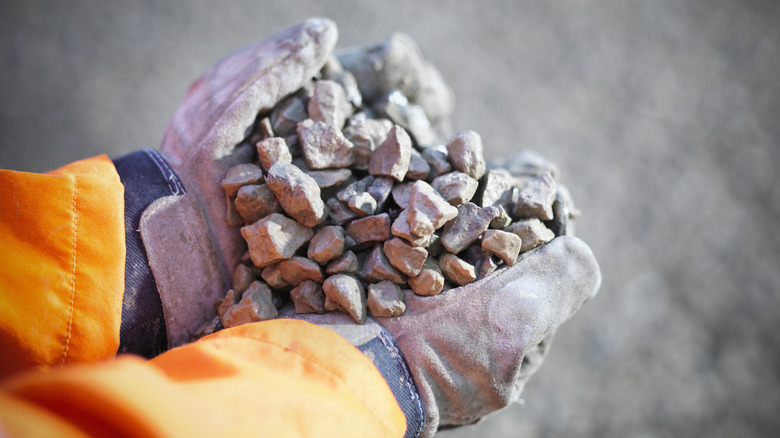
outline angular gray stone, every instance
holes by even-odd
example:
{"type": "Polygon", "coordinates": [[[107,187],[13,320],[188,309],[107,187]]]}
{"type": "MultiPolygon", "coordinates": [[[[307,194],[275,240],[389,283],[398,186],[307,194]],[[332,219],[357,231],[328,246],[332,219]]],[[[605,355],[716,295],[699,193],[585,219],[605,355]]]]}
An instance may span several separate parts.
{"type": "Polygon", "coordinates": [[[248,288],[251,283],[257,280],[255,271],[250,267],[240,263],[233,272],[232,281],[232,289],[238,294],[243,294],[248,288]]]}
{"type": "Polygon", "coordinates": [[[520,254],[551,241],[555,237],[554,233],[550,230],[537,218],[519,220],[511,224],[502,231],[514,233],[519,236],[522,242],[520,254]]]}
{"type": "Polygon", "coordinates": [[[497,207],[492,206],[481,208],[474,204],[469,202],[457,208],[457,216],[452,220],[446,223],[441,235],[441,240],[442,244],[447,251],[453,254],[458,254],[478,239],[488,227],[491,221],[500,214],[497,207]]]}
{"type": "Polygon", "coordinates": [[[377,209],[376,199],[367,192],[360,192],[351,197],[348,202],[348,207],[358,215],[362,217],[374,214],[377,209]]]}
{"type": "Polygon", "coordinates": [[[518,183],[517,179],[504,169],[491,169],[486,172],[480,183],[474,202],[483,207],[493,205],[500,205],[508,212],[513,212],[519,191],[517,187],[518,183]]]}
{"type": "Polygon", "coordinates": [[[448,173],[452,171],[452,167],[449,161],[446,148],[432,147],[422,149],[421,154],[428,164],[430,168],[429,179],[431,180],[448,173]]]}
{"type": "Polygon", "coordinates": [[[404,238],[406,240],[414,246],[419,247],[427,247],[431,241],[433,234],[422,236],[416,236],[411,233],[408,220],[408,209],[403,209],[393,223],[391,229],[391,233],[396,236],[404,238]]]}
{"type": "Polygon", "coordinates": [[[403,209],[407,209],[409,204],[409,198],[413,184],[414,183],[403,183],[397,184],[392,188],[392,194],[393,198],[397,205],[403,209]]]}
{"type": "Polygon", "coordinates": [[[433,257],[429,257],[424,263],[420,273],[417,276],[408,278],[408,283],[415,294],[423,296],[431,296],[439,294],[442,290],[445,280],[437,261],[433,257]]]}
{"type": "Polygon", "coordinates": [[[306,107],[303,100],[296,96],[292,96],[277,104],[274,108],[271,115],[271,123],[274,133],[280,137],[287,137],[296,133],[297,125],[309,117],[306,112],[306,107]]]}
{"type": "Polygon", "coordinates": [[[353,239],[355,247],[368,242],[382,242],[390,238],[391,222],[389,215],[386,212],[378,215],[369,216],[362,218],[353,220],[347,228],[347,235],[353,239]]]}
{"type": "Polygon", "coordinates": [[[418,275],[424,263],[428,256],[427,250],[420,247],[414,247],[405,241],[397,237],[384,242],[383,249],[385,256],[392,265],[407,276],[414,276],[418,275]]]}
{"type": "Polygon", "coordinates": [[[439,256],[439,266],[445,278],[450,281],[460,286],[473,282],[476,278],[476,271],[474,266],[457,257],[458,256],[446,252],[439,256]]]}
{"type": "Polygon", "coordinates": [[[334,303],[336,308],[349,314],[357,323],[364,324],[367,315],[366,302],[366,294],[361,283],[355,277],[344,274],[337,274],[327,278],[323,284],[323,290],[327,298],[334,303]]]}
{"type": "Polygon", "coordinates": [[[276,318],[278,312],[272,301],[272,293],[269,287],[263,283],[256,281],[251,284],[249,288],[242,296],[241,300],[229,308],[222,319],[223,327],[228,328],[248,323],[276,318]]]}
{"type": "Polygon", "coordinates": [[[387,137],[376,149],[369,162],[369,174],[375,176],[384,176],[392,178],[399,182],[403,181],[409,167],[411,156],[411,139],[404,129],[398,125],[394,125],[392,129],[388,132],[387,137]]]}
{"type": "Polygon", "coordinates": [[[575,207],[569,191],[565,186],[558,184],[555,200],[552,207],[553,213],[553,219],[549,221],[545,221],[545,225],[557,236],[568,235],[574,236],[574,220],[579,214],[579,210],[575,207]]]}
{"type": "Polygon", "coordinates": [[[465,173],[478,181],[483,176],[486,167],[483,155],[483,149],[481,137],[475,131],[464,131],[457,134],[447,145],[448,155],[453,168],[458,171],[465,173]]]}
{"type": "Polygon", "coordinates": [[[406,179],[411,180],[424,180],[428,178],[430,171],[430,167],[421,155],[421,154],[412,148],[409,168],[405,177],[406,179]]]}
{"type": "Polygon", "coordinates": [[[296,286],[305,280],[311,280],[319,283],[323,283],[323,275],[320,266],[314,261],[304,257],[294,256],[279,263],[279,269],[283,279],[291,285],[296,286]]]}
{"type": "Polygon", "coordinates": [[[314,89],[307,106],[309,118],[315,121],[326,123],[336,129],[341,130],[347,117],[351,111],[351,106],[347,100],[345,91],[339,83],[331,80],[324,79],[314,82],[314,89]]]}
{"type": "Polygon", "coordinates": [[[404,128],[414,139],[416,144],[424,147],[432,145],[440,141],[426,114],[424,109],[420,106],[413,103],[399,90],[393,90],[375,102],[372,107],[377,113],[387,117],[395,123],[404,128]]]}
{"type": "Polygon", "coordinates": [[[374,247],[366,258],[360,271],[360,275],[363,280],[370,283],[375,283],[380,281],[387,280],[397,284],[405,284],[407,279],[405,275],[392,266],[385,256],[381,244],[374,247]]]}
{"type": "Polygon", "coordinates": [[[520,190],[514,213],[515,218],[530,218],[535,217],[547,221],[552,220],[553,216],[552,205],[555,199],[557,184],[553,178],[551,173],[548,171],[533,179],[527,180],[520,190]]]}
{"type": "Polygon", "coordinates": [[[283,279],[279,263],[275,263],[267,266],[261,271],[261,276],[266,283],[270,287],[275,290],[280,290],[284,291],[292,288],[292,285],[283,279]]]}
{"type": "Polygon", "coordinates": [[[262,181],[263,175],[261,169],[255,165],[250,163],[243,163],[229,168],[224,178],[221,183],[222,188],[224,189],[228,197],[235,197],[239,189],[243,186],[251,184],[256,184],[262,181]]]}
{"type": "Polygon", "coordinates": [[[368,285],[367,302],[367,307],[370,313],[376,317],[390,317],[399,316],[404,313],[406,307],[403,292],[399,286],[389,281],[384,281],[368,285]]]}
{"type": "Polygon", "coordinates": [[[347,274],[357,274],[359,270],[358,260],[356,255],[352,250],[347,250],[338,258],[329,262],[326,268],[326,274],[331,275],[342,273],[347,274]]]}
{"type": "Polygon", "coordinates": [[[513,266],[519,254],[521,247],[521,238],[516,234],[499,230],[486,230],[482,237],[481,248],[497,256],[508,265],[513,266]]]}
{"type": "Polygon", "coordinates": [[[432,234],[430,238],[428,245],[425,247],[429,254],[429,256],[433,256],[436,257],[440,254],[445,250],[441,241],[441,236],[438,234],[432,234]]]}
{"type": "Polygon", "coordinates": [[[339,257],[343,254],[345,247],[345,230],[340,226],[325,226],[317,231],[309,243],[307,254],[309,258],[322,265],[324,265],[330,261],[339,257]]]}
{"type": "Polygon", "coordinates": [[[311,280],[305,280],[290,291],[290,297],[293,303],[296,314],[313,313],[323,314],[325,297],[322,287],[320,284],[311,280]]]}
{"type": "Polygon", "coordinates": [[[273,192],[267,184],[253,184],[241,187],[238,192],[235,201],[235,207],[238,213],[246,224],[250,224],[272,213],[280,213],[283,211],[281,205],[273,192]]]}
{"type": "Polygon", "coordinates": [[[490,222],[490,228],[497,229],[502,229],[509,225],[512,221],[511,217],[501,205],[498,205],[495,207],[499,209],[499,215],[490,222]]]}
{"type": "Polygon", "coordinates": [[[278,162],[285,163],[292,163],[292,156],[284,138],[278,137],[272,137],[262,140],[256,144],[256,148],[259,160],[263,169],[267,172],[273,164],[278,162]]]}
{"type": "Polygon", "coordinates": [[[478,280],[486,277],[494,272],[498,267],[499,260],[491,253],[481,248],[481,242],[476,242],[460,254],[458,255],[465,261],[474,266],[478,280]]]}
{"type": "Polygon", "coordinates": [[[349,179],[352,175],[352,171],[350,169],[342,168],[340,169],[333,169],[325,170],[309,171],[308,173],[316,182],[321,189],[333,187],[343,183],[349,179]]]}
{"type": "Polygon", "coordinates": [[[412,234],[416,236],[424,236],[429,235],[448,221],[457,215],[458,210],[441,197],[429,184],[423,181],[416,181],[413,186],[410,195],[408,212],[408,223],[412,234]]]}
{"type": "Polygon", "coordinates": [[[329,198],[326,202],[329,213],[329,218],[332,223],[339,225],[344,225],[353,219],[359,216],[347,206],[345,205],[336,198],[329,198]]]}
{"type": "Polygon", "coordinates": [[[452,205],[456,207],[470,201],[476,192],[480,182],[461,172],[456,171],[436,177],[431,183],[431,186],[446,200],[452,205]]]}
{"type": "Polygon", "coordinates": [[[252,224],[241,228],[241,234],[247,242],[251,259],[254,264],[259,267],[264,267],[288,258],[292,257],[301,246],[310,240],[314,231],[279,213],[273,213],[268,216],[252,224]]]}
{"type": "Polygon", "coordinates": [[[269,169],[266,180],[268,185],[276,196],[285,212],[303,225],[310,228],[323,222],[327,213],[325,205],[320,197],[320,189],[315,180],[301,171],[298,167],[291,164],[277,163],[269,169]]]}
{"type": "Polygon", "coordinates": [[[377,213],[385,210],[395,182],[391,178],[383,177],[375,177],[366,190],[376,200],[377,206],[377,213]]]}
{"type": "Polygon", "coordinates": [[[297,132],[301,143],[304,157],[309,168],[316,170],[330,168],[342,168],[350,166],[354,161],[354,145],[344,137],[341,131],[326,123],[308,119],[298,124],[297,132]]]}

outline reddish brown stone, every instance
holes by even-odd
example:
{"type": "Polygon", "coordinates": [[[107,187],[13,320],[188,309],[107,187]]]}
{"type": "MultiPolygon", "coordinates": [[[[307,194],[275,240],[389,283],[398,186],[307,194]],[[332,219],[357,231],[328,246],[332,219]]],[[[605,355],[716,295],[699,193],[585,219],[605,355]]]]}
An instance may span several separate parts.
{"type": "Polygon", "coordinates": [[[250,184],[256,184],[262,181],[263,175],[261,169],[255,165],[250,163],[245,163],[230,167],[221,183],[222,188],[224,189],[228,197],[235,197],[238,191],[242,186],[250,184]]]}
{"type": "Polygon", "coordinates": [[[326,297],[326,311],[328,307],[337,309],[349,314],[357,323],[363,324],[367,316],[366,305],[366,294],[360,281],[350,275],[340,274],[332,276],[325,280],[322,287],[326,297]],[[331,305],[327,306],[329,300],[331,305]]]}
{"type": "Polygon", "coordinates": [[[294,305],[296,314],[313,313],[323,314],[325,297],[323,290],[320,284],[311,280],[306,280],[290,291],[290,296],[294,305]]]}
{"type": "Polygon", "coordinates": [[[494,254],[504,261],[508,265],[514,265],[519,253],[521,246],[521,238],[515,234],[499,230],[486,230],[483,235],[481,245],[483,249],[494,254]]]}
{"type": "Polygon", "coordinates": [[[471,200],[475,193],[479,185],[478,181],[463,173],[457,171],[442,175],[434,179],[431,184],[434,189],[446,200],[452,205],[457,207],[471,200]]]}
{"type": "Polygon", "coordinates": [[[283,163],[292,163],[292,157],[289,149],[284,139],[280,137],[272,137],[261,141],[256,144],[256,148],[259,160],[264,170],[267,172],[273,164],[278,162],[283,163]]]}
{"type": "Polygon", "coordinates": [[[407,277],[390,264],[383,252],[381,245],[377,245],[371,251],[366,259],[360,272],[361,277],[364,281],[372,283],[378,282],[384,280],[388,280],[398,284],[405,284],[407,277]]]}
{"type": "Polygon", "coordinates": [[[442,226],[448,221],[457,215],[458,210],[441,197],[429,184],[423,181],[416,181],[413,186],[410,194],[408,220],[411,233],[416,236],[424,236],[432,234],[435,230],[442,226]]]}
{"type": "Polygon", "coordinates": [[[399,238],[396,237],[383,243],[383,250],[385,255],[390,263],[401,272],[409,276],[415,276],[419,274],[429,253],[423,248],[413,246],[399,238]]]}
{"type": "Polygon", "coordinates": [[[339,83],[329,80],[319,80],[314,83],[314,89],[311,97],[308,102],[308,115],[312,120],[325,123],[336,129],[340,130],[343,126],[351,107],[347,101],[344,89],[339,83]]]}
{"type": "Polygon", "coordinates": [[[256,281],[251,284],[249,288],[242,296],[241,300],[229,308],[222,319],[224,327],[228,328],[252,322],[266,320],[275,318],[278,314],[276,307],[272,304],[272,293],[268,286],[263,283],[256,281]]]}
{"type": "Polygon", "coordinates": [[[408,283],[415,294],[423,296],[431,296],[439,294],[444,286],[444,277],[439,266],[437,261],[433,258],[429,257],[424,264],[422,269],[418,275],[408,279],[408,283]]]}
{"type": "Polygon", "coordinates": [[[456,254],[461,252],[479,238],[488,227],[491,221],[499,215],[499,209],[493,206],[481,208],[470,202],[457,207],[457,216],[445,225],[441,235],[441,241],[444,247],[452,254],[456,254]]]}
{"type": "Polygon", "coordinates": [[[357,257],[353,251],[345,251],[342,256],[330,262],[326,268],[326,274],[331,275],[342,273],[347,274],[357,274],[359,269],[357,257]]]}
{"type": "Polygon", "coordinates": [[[367,303],[367,307],[370,313],[376,317],[389,317],[400,316],[406,309],[404,294],[399,286],[389,281],[383,281],[368,286],[367,303]]]}
{"type": "Polygon", "coordinates": [[[370,216],[364,218],[352,220],[347,229],[347,235],[353,239],[355,245],[360,245],[367,242],[381,242],[390,238],[391,221],[387,212],[382,214],[370,216]]]}
{"type": "Polygon", "coordinates": [[[319,283],[323,283],[323,275],[320,267],[315,261],[299,256],[294,256],[289,259],[283,261],[279,263],[279,268],[282,278],[288,283],[294,286],[298,285],[305,280],[311,280],[319,283]]]}
{"type": "Polygon", "coordinates": [[[374,176],[384,176],[392,178],[399,182],[403,180],[409,168],[411,157],[411,139],[404,129],[398,125],[394,125],[392,129],[388,132],[387,138],[377,147],[369,162],[369,173],[374,176]]]}
{"type": "Polygon", "coordinates": [[[282,260],[292,257],[298,249],[313,236],[313,231],[309,228],[303,226],[294,220],[277,213],[272,214],[252,224],[241,228],[241,233],[248,244],[251,260],[257,267],[264,267],[282,260]]]}
{"type": "Polygon", "coordinates": [[[311,228],[324,221],[327,212],[324,203],[320,197],[320,190],[315,180],[302,172],[299,168],[291,164],[277,163],[268,170],[267,183],[276,196],[285,212],[304,226],[311,228]]]}
{"type": "Polygon", "coordinates": [[[261,276],[268,285],[275,290],[289,290],[293,286],[286,281],[285,281],[279,268],[279,262],[262,268],[261,276]]]}
{"type": "Polygon", "coordinates": [[[322,265],[326,264],[330,261],[339,257],[343,254],[345,247],[345,230],[340,226],[327,226],[318,230],[313,237],[309,245],[307,254],[309,258],[322,265]]]}
{"type": "Polygon", "coordinates": [[[354,161],[354,146],[339,130],[328,124],[308,119],[299,124],[297,129],[304,157],[309,168],[314,170],[330,168],[342,168],[350,166],[354,161]]]}
{"type": "Polygon", "coordinates": [[[235,207],[238,213],[246,224],[250,224],[274,212],[279,213],[283,211],[281,206],[272,190],[265,184],[257,185],[254,184],[241,187],[238,192],[235,202],[235,207]]]}
{"type": "Polygon", "coordinates": [[[483,155],[483,147],[481,137],[475,131],[464,131],[456,135],[447,145],[448,155],[454,169],[464,173],[478,181],[483,175],[486,167],[483,155]]]}
{"type": "Polygon", "coordinates": [[[476,278],[476,272],[474,266],[470,264],[450,253],[443,253],[439,258],[439,266],[446,279],[460,286],[473,282],[476,278]]]}

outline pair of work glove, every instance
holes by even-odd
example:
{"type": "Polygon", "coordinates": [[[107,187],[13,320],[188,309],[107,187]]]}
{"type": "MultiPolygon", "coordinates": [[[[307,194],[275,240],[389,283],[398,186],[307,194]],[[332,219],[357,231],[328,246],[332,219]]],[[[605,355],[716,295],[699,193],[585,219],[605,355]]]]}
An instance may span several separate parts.
{"type": "MultiPolygon", "coordinates": [[[[236,148],[261,112],[266,112],[317,74],[332,54],[337,40],[336,24],[326,19],[310,19],[255,45],[239,50],[210,68],[192,86],[167,127],[160,150],[184,184],[186,194],[159,198],[144,211],[140,224],[141,235],[162,302],[169,347],[176,347],[189,341],[191,333],[215,315],[215,303],[231,286],[231,275],[246,247],[238,228],[229,226],[225,221],[226,196],[219,183],[230,166],[250,160],[243,148],[236,148]]],[[[355,324],[349,316],[339,313],[296,315],[288,308],[279,312],[282,316],[300,318],[334,330],[358,347],[388,332],[404,356],[425,408],[425,426],[420,435],[431,436],[439,427],[470,424],[516,400],[529,376],[536,370],[557,327],[573,315],[584,302],[596,294],[601,280],[598,265],[588,245],[574,237],[562,236],[539,248],[524,254],[514,266],[502,268],[487,278],[431,297],[406,296],[407,311],[399,318],[369,318],[364,325],[355,324]]]]}

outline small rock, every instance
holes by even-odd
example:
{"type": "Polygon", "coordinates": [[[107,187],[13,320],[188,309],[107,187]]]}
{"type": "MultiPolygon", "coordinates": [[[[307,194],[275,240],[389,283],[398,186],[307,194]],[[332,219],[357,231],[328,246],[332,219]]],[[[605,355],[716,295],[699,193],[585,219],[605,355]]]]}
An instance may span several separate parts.
{"type": "Polygon", "coordinates": [[[294,305],[296,314],[313,313],[323,314],[325,297],[322,287],[319,283],[310,280],[306,280],[290,291],[290,296],[294,305]]]}
{"type": "Polygon", "coordinates": [[[483,249],[496,255],[508,265],[513,266],[518,256],[521,246],[521,238],[516,234],[499,230],[486,230],[483,235],[481,245],[483,249]]]}
{"type": "Polygon", "coordinates": [[[389,120],[383,119],[367,119],[366,114],[362,112],[350,118],[344,130],[344,134],[347,139],[352,142],[355,148],[355,160],[353,167],[359,170],[368,170],[370,159],[378,144],[384,141],[393,125],[389,120]]]}
{"type": "Polygon", "coordinates": [[[503,231],[514,233],[520,237],[522,244],[520,250],[520,254],[542,245],[550,241],[555,237],[554,233],[550,230],[537,218],[519,220],[506,227],[503,231]]]}
{"type": "Polygon", "coordinates": [[[232,278],[232,284],[234,292],[238,294],[241,294],[246,291],[251,283],[257,280],[256,275],[253,269],[248,266],[243,264],[239,264],[234,271],[232,278]]]}
{"type": "Polygon", "coordinates": [[[358,260],[356,255],[353,251],[347,250],[340,257],[327,264],[326,271],[327,275],[332,275],[341,273],[346,274],[357,274],[359,270],[358,260]]]}
{"type": "Polygon", "coordinates": [[[435,147],[431,147],[423,149],[421,155],[429,165],[430,169],[429,178],[434,179],[440,176],[451,172],[452,168],[448,158],[446,149],[443,150],[435,147]]]}
{"type": "Polygon", "coordinates": [[[404,313],[406,307],[403,292],[399,286],[389,281],[381,281],[383,282],[368,285],[367,307],[371,314],[376,317],[390,317],[399,316],[404,313]]]}
{"type": "Polygon", "coordinates": [[[498,205],[495,207],[499,209],[499,215],[490,222],[490,228],[497,229],[502,229],[509,225],[512,221],[512,219],[501,205],[498,205]]]}
{"type": "Polygon", "coordinates": [[[248,323],[276,318],[278,312],[272,301],[272,293],[268,286],[256,280],[242,296],[241,300],[229,308],[222,319],[224,327],[229,328],[248,323]]]}
{"type": "Polygon", "coordinates": [[[369,216],[359,219],[353,220],[349,225],[347,229],[347,235],[353,239],[356,246],[369,242],[381,242],[390,238],[391,222],[389,215],[386,212],[378,215],[369,216]]]}
{"type": "Polygon", "coordinates": [[[443,253],[439,258],[439,266],[445,278],[450,281],[460,286],[473,282],[476,278],[476,272],[474,266],[457,257],[457,256],[450,253],[443,253]]]}
{"type": "Polygon", "coordinates": [[[349,114],[351,107],[347,100],[345,91],[339,83],[331,80],[324,79],[315,82],[313,93],[308,103],[308,112],[309,116],[312,120],[325,123],[338,130],[342,128],[346,119],[349,114]]]}
{"type": "Polygon", "coordinates": [[[441,235],[441,241],[444,247],[452,254],[456,254],[462,251],[478,239],[488,227],[491,221],[500,214],[497,207],[492,206],[481,208],[474,204],[469,202],[457,208],[457,216],[445,225],[441,235]]]}
{"type": "Polygon", "coordinates": [[[481,242],[477,242],[469,247],[464,251],[460,255],[463,260],[475,267],[477,279],[482,279],[494,272],[498,267],[498,259],[489,252],[481,248],[481,242]]]}
{"type": "Polygon", "coordinates": [[[269,286],[275,290],[290,290],[293,286],[283,279],[279,263],[274,263],[274,264],[267,266],[262,270],[261,275],[263,279],[269,286]]]}
{"type": "Polygon", "coordinates": [[[305,280],[311,280],[319,283],[323,283],[323,275],[320,267],[315,261],[299,256],[294,256],[289,259],[280,262],[279,267],[282,277],[286,282],[294,286],[298,285],[305,280]]]}
{"type": "Polygon", "coordinates": [[[227,225],[232,227],[242,225],[244,224],[244,220],[237,210],[235,206],[235,202],[236,198],[232,197],[226,197],[226,215],[225,217],[227,225]]]}
{"type": "Polygon", "coordinates": [[[431,184],[434,189],[439,193],[452,205],[456,207],[470,201],[476,192],[479,182],[462,172],[455,171],[440,176],[434,179],[431,184]]]}
{"type": "Polygon", "coordinates": [[[278,162],[283,163],[292,163],[292,156],[284,138],[278,137],[272,137],[261,141],[256,144],[256,147],[259,160],[264,170],[267,172],[273,164],[278,162]]]}
{"type": "Polygon", "coordinates": [[[375,176],[384,176],[392,178],[399,182],[403,180],[408,170],[411,157],[411,139],[404,129],[398,125],[394,125],[392,129],[388,132],[387,138],[377,147],[369,162],[369,174],[375,176]]]}
{"type": "Polygon", "coordinates": [[[393,90],[373,103],[372,107],[377,113],[385,116],[406,130],[414,139],[417,144],[424,147],[437,143],[438,138],[423,108],[420,106],[410,102],[406,95],[398,90],[393,90]]]}
{"type": "Polygon", "coordinates": [[[413,184],[414,183],[403,183],[395,185],[392,189],[392,194],[393,198],[397,205],[403,209],[407,209],[409,204],[409,198],[413,184]]]}
{"type": "Polygon", "coordinates": [[[341,169],[336,169],[312,171],[307,173],[313,178],[321,189],[333,187],[343,183],[349,179],[352,175],[352,171],[348,169],[343,168],[341,169]]]}
{"type": "Polygon", "coordinates": [[[444,277],[439,267],[438,263],[433,257],[429,257],[423,265],[421,272],[417,276],[408,278],[408,283],[415,294],[423,296],[432,296],[440,293],[444,285],[444,277]]]}
{"type": "Polygon", "coordinates": [[[383,177],[378,177],[373,179],[373,180],[366,190],[376,201],[377,205],[377,211],[381,211],[385,210],[389,198],[395,182],[392,179],[383,177]]]}
{"type": "MultiPolygon", "coordinates": [[[[414,149],[412,149],[409,167],[405,178],[409,180],[424,180],[428,178],[430,171],[430,167],[426,161],[422,158],[421,154],[414,149]]],[[[476,191],[476,184],[475,189],[476,191]]]]}
{"type": "Polygon", "coordinates": [[[441,238],[439,234],[431,234],[429,242],[427,246],[426,245],[426,249],[429,255],[436,257],[442,253],[445,249],[441,241],[441,238]]]}
{"type": "Polygon", "coordinates": [[[253,184],[241,187],[238,191],[235,203],[235,207],[238,213],[246,224],[250,224],[272,213],[280,213],[283,211],[281,205],[273,192],[267,184],[261,184],[259,185],[253,184]]]}
{"type": "Polygon", "coordinates": [[[423,181],[416,181],[413,186],[410,194],[408,220],[409,226],[412,234],[418,236],[430,235],[437,229],[456,216],[458,212],[458,210],[441,197],[429,184],[423,181]]]}
{"type": "Polygon", "coordinates": [[[383,251],[389,262],[396,268],[403,273],[409,276],[415,276],[419,274],[425,261],[428,257],[428,253],[424,248],[414,247],[397,237],[394,237],[393,239],[385,241],[383,245],[383,251]]]}
{"type": "Polygon", "coordinates": [[[242,294],[240,293],[236,293],[233,289],[229,289],[224,298],[218,303],[217,310],[218,316],[222,319],[229,308],[236,304],[240,298],[242,294]]]}
{"type": "Polygon", "coordinates": [[[570,194],[568,190],[565,186],[559,184],[557,190],[555,200],[552,207],[553,213],[553,219],[544,223],[556,236],[567,235],[574,235],[574,219],[579,215],[579,211],[574,205],[570,194]]]}
{"type": "Polygon", "coordinates": [[[397,284],[405,284],[407,277],[390,264],[383,251],[381,245],[377,245],[371,251],[366,259],[360,272],[360,276],[364,281],[372,283],[387,280],[397,284]]]}
{"type": "Polygon", "coordinates": [[[500,205],[508,212],[513,212],[518,194],[517,183],[517,179],[504,169],[493,169],[487,171],[483,178],[477,191],[476,199],[476,203],[483,207],[494,205],[500,205]]]}
{"type": "Polygon", "coordinates": [[[343,87],[347,101],[357,108],[362,107],[362,96],[359,90],[356,79],[351,72],[344,70],[337,58],[335,56],[331,56],[321,70],[322,79],[332,80],[337,82],[343,87]]]}
{"type": "Polygon", "coordinates": [[[345,245],[345,230],[340,226],[326,226],[318,230],[310,241],[307,254],[309,258],[322,265],[326,264],[330,261],[339,257],[343,254],[345,245]]]}
{"type": "Polygon", "coordinates": [[[483,155],[483,149],[481,137],[475,131],[464,131],[456,135],[447,145],[448,155],[454,169],[464,173],[478,181],[483,175],[486,167],[483,155]]]}
{"type": "Polygon", "coordinates": [[[275,136],[271,122],[269,117],[264,117],[258,125],[258,130],[260,134],[259,142],[265,139],[271,138],[275,136]]]}
{"type": "Polygon", "coordinates": [[[296,133],[298,124],[308,118],[303,100],[295,96],[292,96],[277,104],[274,108],[271,115],[271,122],[274,133],[278,136],[283,137],[287,137],[296,133]]]}
{"type": "Polygon", "coordinates": [[[297,130],[302,146],[303,155],[309,168],[316,170],[330,168],[342,168],[350,166],[354,161],[354,145],[337,129],[326,123],[308,119],[298,124],[297,130]]]}
{"type": "Polygon", "coordinates": [[[526,182],[520,190],[518,200],[514,212],[515,217],[522,218],[527,218],[536,217],[542,220],[548,221],[553,219],[552,205],[555,199],[557,185],[550,172],[545,172],[532,180],[526,182]]]}
{"type": "Polygon", "coordinates": [[[411,233],[408,221],[408,209],[403,209],[399,215],[393,223],[391,229],[391,233],[396,236],[401,237],[405,239],[414,246],[419,247],[427,247],[431,241],[433,234],[422,236],[416,236],[411,233]]]}
{"type": "Polygon", "coordinates": [[[335,198],[329,198],[326,203],[329,211],[329,217],[331,222],[338,225],[344,225],[358,216],[355,212],[335,198]]]}
{"type": "Polygon", "coordinates": [[[377,209],[376,199],[367,192],[362,192],[356,194],[349,199],[348,207],[359,216],[363,216],[372,215],[377,209]]]}
{"type": "Polygon", "coordinates": [[[243,186],[250,184],[256,184],[262,181],[262,177],[263,177],[261,169],[255,165],[250,163],[243,163],[229,168],[224,179],[222,180],[221,185],[228,197],[235,197],[239,189],[243,186]]]}
{"type": "Polygon", "coordinates": [[[268,170],[267,183],[276,196],[285,212],[306,227],[312,228],[324,221],[327,212],[324,204],[320,197],[320,189],[315,180],[302,172],[299,168],[291,164],[277,163],[268,170]]]}
{"type": "Polygon", "coordinates": [[[313,235],[313,231],[297,222],[278,213],[273,213],[253,224],[241,227],[241,234],[247,242],[252,262],[259,267],[264,267],[282,260],[292,257],[301,246],[310,240],[313,235]]]}
{"type": "Polygon", "coordinates": [[[357,323],[364,324],[367,315],[366,306],[366,294],[361,283],[356,278],[349,275],[341,274],[337,274],[330,277],[324,282],[322,287],[326,297],[334,303],[337,309],[341,310],[350,315],[357,323]]]}

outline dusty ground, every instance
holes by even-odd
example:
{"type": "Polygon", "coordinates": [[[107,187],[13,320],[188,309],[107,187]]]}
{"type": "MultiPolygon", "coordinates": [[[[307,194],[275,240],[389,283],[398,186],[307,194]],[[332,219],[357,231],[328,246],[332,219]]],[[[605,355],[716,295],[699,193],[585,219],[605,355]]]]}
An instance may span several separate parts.
{"type": "Polygon", "coordinates": [[[773,436],[780,428],[780,231],[780,185],[775,175],[780,156],[780,3],[771,1],[662,1],[498,2],[331,2],[288,0],[284,2],[237,1],[214,9],[211,2],[146,2],[142,7],[96,1],[72,4],[31,2],[0,5],[0,167],[40,172],[100,152],[114,157],[158,142],[166,122],[192,80],[210,64],[231,51],[311,15],[329,16],[339,23],[342,46],[379,41],[395,30],[411,34],[454,87],[458,101],[454,126],[481,132],[489,156],[509,155],[516,148],[534,148],[557,163],[583,213],[577,231],[595,250],[605,275],[601,294],[561,329],[547,363],[526,388],[524,406],[516,405],[478,425],[440,434],[450,438],[471,436],[592,437],[773,436]]]}

